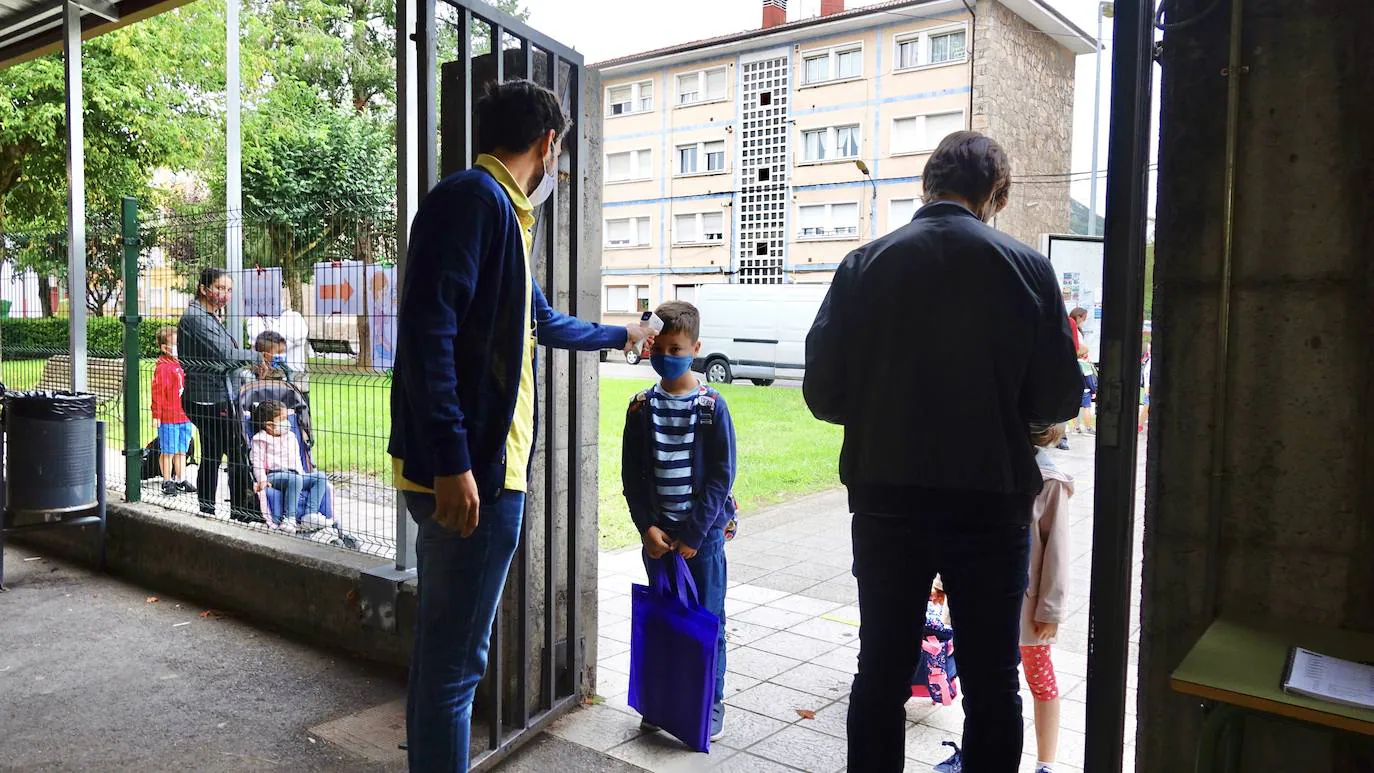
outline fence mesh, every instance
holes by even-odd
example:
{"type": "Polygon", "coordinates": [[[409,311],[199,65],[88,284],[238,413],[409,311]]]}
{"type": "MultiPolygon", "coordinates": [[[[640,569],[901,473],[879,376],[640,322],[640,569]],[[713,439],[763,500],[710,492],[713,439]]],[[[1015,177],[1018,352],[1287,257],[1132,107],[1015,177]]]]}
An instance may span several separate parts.
{"type": "MultiPolygon", "coordinates": [[[[390,427],[390,370],[395,318],[395,232],[392,222],[348,212],[293,213],[289,218],[251,212],[145,213],[139,224],[139,404],[125,406],[122,244],[117,229],[91,233],[90,248],[87,306],[88,391],[96,393],[107,428],[107,484],[118,492],[126,487],[126,418],[138,432],[137,446],[146,448],[159,437],[158,424],[178,425],[182,407],[191,427],[165,429],[160,437],[174,444],[186,430],[193,437],[182,475],[176,475],[176,455],[169,455],[170,473],[164,478],[159,453],[139,453],[141,499],[170,509],[282,533],[295,526],[297,536],[388,557],[395,552],[396,500],[386,448],[390,427]],[[255,407],[271,398],[288,404],[306,487],[319,486],[328,493],[320,504],[305,494],[292,509],[283,502],[291,493],[289,476],[268,475],[274,485],[257,492],[252,450],[254,436],[268,432],[260,473],[295,467],[267,426],[251,417],[255,407]],[[170,399],[160,374],[158,330],[178,329],[177,361],[187,376],[185,396],[170,399]],[[241,271],[215,280],[232,300],[214,317],[196,309],[215,311],[213,300],[196,296],[204,269],[226,269],[231,249],[241,249],[241,271]],[[318,471],[320,482],[305,482],[311,471],[318,471]]],[[[9,234],[5,238],[0,368],[6,389],[69,389],[68,296],[60,271],[42,267],[66,265],[62,234],[9,234]],[[40,247],[61,260],[44,264],[29,259],[40,247]]]]}

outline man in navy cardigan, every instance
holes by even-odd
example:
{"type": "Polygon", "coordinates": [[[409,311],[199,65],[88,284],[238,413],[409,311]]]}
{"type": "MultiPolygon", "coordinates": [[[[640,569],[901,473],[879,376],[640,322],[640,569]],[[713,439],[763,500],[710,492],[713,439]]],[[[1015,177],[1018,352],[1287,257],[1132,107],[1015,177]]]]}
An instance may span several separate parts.
{"type": "Polygon", "coordinates": [[[535,428],[535,343],[572,350],[626,349],[641,345],[651,332],[645,326],[603,327],[560,314],[549,305],[533,278],[529,260],[535,209],[553,192],[561,139],[571,123],[553,93],[526,80],[492,86],[477,105],[477,157],[474,168],[448,176],[427,196],[414,219],[398,318],[390,446],[395,481],[416,524],[419,606],[408,693],[407,726],[411,771],[467,771],[472,697],[486,667],[491,629],[507,573],[519,541],[535,428]]]}

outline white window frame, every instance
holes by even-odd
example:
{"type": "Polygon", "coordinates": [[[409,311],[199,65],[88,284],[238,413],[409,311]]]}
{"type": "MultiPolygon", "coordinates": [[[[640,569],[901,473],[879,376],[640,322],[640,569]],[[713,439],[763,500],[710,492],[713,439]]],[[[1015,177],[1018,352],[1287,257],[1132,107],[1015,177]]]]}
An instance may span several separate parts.
{"type": "Polygon", "coordinates": [[[864,76],[865,68],[864,49],[864,41],[852,41],[847,43],[804,51],[799,56],[800,67],[797,77],[798,88],[806,88],[861,80],[864,76]],[[821,56],[828,56],[829,76],[824,79],[809,82],[806,77],[807,61],[821,56]],[[859,55],[860,69],[858,75],[839,76],[838,59],[840,54],[856,51],[859,55]]]}
{"type": "Polygon", "coordinates": [[[926,130],[928,117],[958,114],[961,119],[961,127],[967,130],[968,124],[967,111],[963,108],[949,110],[939,110],[916,114],[894,116],[891,120],[889,135],[889,155],[895,157],[927,154],[935,150],[943,136],[939,138],[930,138],[926,130]],[[898,121],[916,119],[921,137],[921,141],[916,148],[901,149],[895,148],[896,126],[898,121]]]}
{"type": "Polygon", "coordinates": [[[630,153],[630,177],[621,179],[612,179],[607,176],[604,180],[604,184],[615,184],[641,182],[653,179],[654,172],[653,163],[653,152],[651,148],[640,148],[636,149],[605,153],[604,168],[609,173],[611,157],[630,153]],[[648,161],[644,169],[640,168],[639,158],[641,153],[648,153],[648,161]]]}
{"type": "Polygon", "coordinates": [[[603,291],[603,312],[614,314],[628,314],[633,313],[633,309],[637,297],[635,284],[615,284],[613,285],[605,285],[603,291]],[[625,291],[627,303],[626,308],[612,308],[611,303],[611,290],[621,290],[625,291]]]}
{"type": "Polygon", "coordinates": [[[893,38],[893,73],[909,72],[965,64],[969,61],[970,49],[969,43],[972,36],[967,22],[905,33],[895,34],[893,38]],[[961,31],[965,33],[965,49],[963,58],[934,63],[930,63],[930,38],[961,31]],[[918,64],[910,66],[901,66],[901,45],[913,41],[918,44],[918,64]]]}
{"type": "Polygon", "coordinates": [[[679,246],[708,245],[715,246],[727,244],[725,239],[727,224],[724,211],[711,212],[678,213],[673,216],[673,246],[679,246]],[[679,239],[677,225],[677,218],[695,216],[696,226],[696,233],[700,235],[698,239],[689,241],[679,239]],[[708,215],[719,215],[721,219],[721,237],[717,239],[705,239],[704,217],[708,215]]]}
{"type": "Polygon", "coordinates": [[[655,95],[653,94],[654,82],[651,78],[627,83],[621,83],[606,87],[605,97],[606,111],[606,118],[617,118],[625,116],[646,114],[654,112],[653,100],[655,95]],[[619,113],[612,113],[611,90],[627,86],[631,88],[630,110],[619,113]],[[635,109],[638,104],[642,101],[641,90],[646,83],[650,86],[649,106],[643,108],[635,109]]]}
{"type": "Polygon", "coordinates": [[[675,108],[683,108],[727,101],[729,97],[729,72],[727,66],[722,66],[707,68],[694,72],[680,73],[674,78],[675,96],[675,108]],[[682,95],[681,80],[695,75],[697,79],[697,93],[701,96],[696,100],[687,103],[682,101],[682,95]],[[708,75],[715,72],[721,72],[725,74],[725,90],[721,95],[712,97],[707,91],[708,75]]]}
{"type": "Polygon", "coordinates": [[[801,221],[801,208],[806,207],[825,207],[826,233],[815,235],[802,235],[801,228],[797,230],[796,240],[800,242],[827,241],[852,241],[859,240],[862,230],[863,213],[861,203],[857,201],[832,201],[828,202],[798,202],[796,216],[799,226],[801,221]],[[854,205],[857,216],[852,234],[839,234],[834,232],[835,228],[833,224],[833,208],[837,205],[854,205]]]}
{"type": "Polygon", "coordinates": [[[652,245],[652,218],[648,215],[639,215],[623,217],[605,217],[603,221],[603,250],[621,250],[642,249],[652,245]],[[610,223],[624,221],[630,222],[631,242],[627,244],[611,244],[610,239],[610,223]],[[648,225],[648,236],[642,244],[635,241],[639,236],[639,220],[647,221],[648,225]]]}
{"type": "Polygon", "coordinates": [[[800,158],[797,162],[798,166],[837,163],[848,163],[862,157],[864,136],[861,123],[805,128],[800,130],[799,145],[800,158]],[[829,149],[833,155],[823,159],[806,159],[806,134],[818,131],[825,131],[829,149]],[[853,128],[858,135],[856,153],[852,155],[842,156],[836,155],[839,150],[838,139],[839,129],[853,128]]]}
{"type": "Polygon", "coordinates": [[[729,150],[727,141],[718,139],[684,143],[674,146],[674,177],[689,177],[722,175],[728,173],[728,164],[729,150]],[[708,169],[707,146],[716,143],[724,144],[722,168],[716,170],[708,169]],[[681,168],[681,149],[695,146],[698,166],[696,171],[686,171],[681,168]]]}

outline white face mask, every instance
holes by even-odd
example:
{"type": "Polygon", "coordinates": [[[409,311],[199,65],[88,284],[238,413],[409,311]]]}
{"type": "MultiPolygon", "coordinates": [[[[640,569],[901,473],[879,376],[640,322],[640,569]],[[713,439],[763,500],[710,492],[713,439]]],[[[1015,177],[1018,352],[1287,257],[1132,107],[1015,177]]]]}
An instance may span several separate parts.
{"type": "MultiPolygon", "coordinates": [[[[550,171],[547,161],[544,165],[544,176],[536,187],[527,197],[532,207],[537,207],[543,204],[552,194],[556,185],[556,178],[554,172],[550,171]]],[[[557,159],[551,151],[551,155],[556,171],[557,159]]]]}
{"type": "Polygon", "coordinates": [[[286,434],[292,431],[289,419],[279,419],[275,424],[278,434],[286,434]]]}
{"type": "Polygon", "coordinates": [[[178,356],[178,348],[174,345],[170,347],[168,352],[170,357],[175,358],[178,356]]]}

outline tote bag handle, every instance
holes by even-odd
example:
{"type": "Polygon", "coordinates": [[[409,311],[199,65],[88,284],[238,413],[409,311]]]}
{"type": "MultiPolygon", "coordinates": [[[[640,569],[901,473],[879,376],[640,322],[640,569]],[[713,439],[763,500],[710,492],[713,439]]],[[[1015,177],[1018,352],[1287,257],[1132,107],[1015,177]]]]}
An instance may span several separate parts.
{"type": "Polygon", "coordinates": [[[652,581],[655,592],[661,595],[675,595],[685,608],[696,608],[700,606],[698,592],[693,578],[684,558],[678,552],[674,551],[653,562],[655,572],[652,581]]]}

